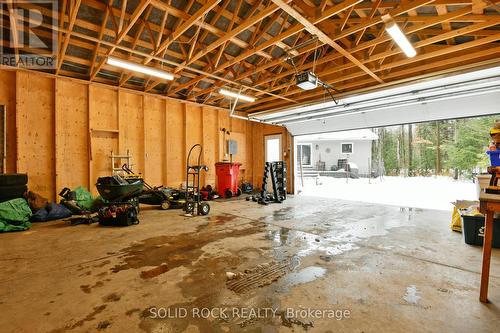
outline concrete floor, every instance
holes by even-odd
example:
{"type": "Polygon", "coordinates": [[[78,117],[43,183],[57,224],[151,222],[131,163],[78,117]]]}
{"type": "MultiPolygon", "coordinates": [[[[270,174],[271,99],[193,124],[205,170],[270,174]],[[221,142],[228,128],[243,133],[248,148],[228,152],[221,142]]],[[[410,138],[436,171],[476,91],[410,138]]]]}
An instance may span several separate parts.
{"type": "Polygon", "coordinates": [[[1,234],[0,299],[0,327],[2,332],[271,332],[401,332],[496,332],[500,324],[500,250],[493,251],[490,285],[490,305],[478,302],[481,258],[481,248],[465,245],[461,234],[449,231],[450,214],[441,211],[419,210],[309,197],[294,197],[281,204],[262,206],[247,201],[214,202],[209,217],[183,218],[180,210],[162,211],[149,207],[142,210],[140,225],[124,228],[108,228],[91,225],[69,226],[61,221],[35,225],[29,232],[1,234]],[[258,265],[283,260],[290,264],[286,274],[273,283],[238,294],[228,289],[225,272],[240,272],[258,265]],[[206,311],[201,308],[212,309],[211,317],[206,311]],[[323,311],[306,313],[307,309],[323,311]]]}

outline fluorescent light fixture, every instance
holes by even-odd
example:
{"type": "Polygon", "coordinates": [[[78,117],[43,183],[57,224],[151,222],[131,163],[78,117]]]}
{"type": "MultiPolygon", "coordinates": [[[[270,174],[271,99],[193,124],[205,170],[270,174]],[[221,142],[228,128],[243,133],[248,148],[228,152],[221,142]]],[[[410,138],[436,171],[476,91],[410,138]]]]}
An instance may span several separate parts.
{"type": "Polygon", "coordinates": [[[118,67],[141,73],[161,78],[167,80],[174,80],[174,75],[170,73],[156,69],[151,67],[138,64],[120,59],[112,57],[107,57],[107,64],[118,67]]]}
{"type": "Polygon", "coordinates": [[[255,102],[256,99],[253,97],[235,92],[223,88],[219,90],[219,93],[226,96],[236,98],[239,100],[241,100],[249,102],[255,102]]]}
{"type": "Polygon", "coordinates": [[[382,18],[385,23],[385,29],[406,55],[407,57],[411,58],[415,56],[416,52],[412,45],[396,23],[389,15],[383,15],[382,18]]]}

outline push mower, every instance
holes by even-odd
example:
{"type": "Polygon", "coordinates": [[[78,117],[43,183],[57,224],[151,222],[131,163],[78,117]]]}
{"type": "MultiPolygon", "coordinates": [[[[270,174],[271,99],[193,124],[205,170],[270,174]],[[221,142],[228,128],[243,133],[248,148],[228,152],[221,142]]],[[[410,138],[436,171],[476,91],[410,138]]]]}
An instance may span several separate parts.
{"type": "Polygon", "coordinates": [[[131,170],[127,164],[122,165],[122,170],[127,174],[126,179],[142,179],[143,184],[145,189],[138,199],[141,204],[154,205],[160,206],[162,210],[167,210],[171,208],[180,208],[184,206],[186,202],[186,198],[183,192],[178,190],[162,186],[153,187],[144,181],[141,176],[136,174],[131,170]]]}

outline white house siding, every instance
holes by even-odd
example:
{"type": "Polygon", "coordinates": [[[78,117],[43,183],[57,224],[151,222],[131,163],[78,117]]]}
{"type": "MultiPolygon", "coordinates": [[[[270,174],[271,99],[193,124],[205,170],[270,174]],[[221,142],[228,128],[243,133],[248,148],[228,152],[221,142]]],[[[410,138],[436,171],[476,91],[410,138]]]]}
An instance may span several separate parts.
{"type": "Polygon", "coordinates": [[[341,143],[353,143],[353,154],[349,154],[349,161],[356,164],[359,169],[359,173],[365,175],[369,174],[369,159],[371,159],[372,140],[335,140],[333,141],[320,141],[300,142],[299,144],[312,143],[312,166],[316,168],[316,163],[320,160],[326,163],[326,170],[331,170],[331,165],[337,165],[338,159],[345,159],[347,155],[341,153],[341,143]],[[327,154],[327,148],[330,148],[330,152],[327,154]]]}

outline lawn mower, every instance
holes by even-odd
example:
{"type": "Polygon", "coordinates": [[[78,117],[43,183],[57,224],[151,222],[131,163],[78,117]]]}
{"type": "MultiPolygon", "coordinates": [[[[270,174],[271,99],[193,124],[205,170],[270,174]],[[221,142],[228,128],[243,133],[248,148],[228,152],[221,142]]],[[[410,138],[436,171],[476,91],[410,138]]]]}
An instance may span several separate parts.
{"type": "Polygon", "coordinates": [[[134,173],[127,164],[122,165],[122,169],[126,174],[125,179],[128,180],[142,179],[145,188],[142,193],[138,198],[139,202],[143,204],[160,206],[162,210],[167,210],[171,208],[182,208],[186,202],[186,198],[183,191],[175,189],[162,186],[156,186],[154,187],[145,182],[141,176],[134,173]]]}

